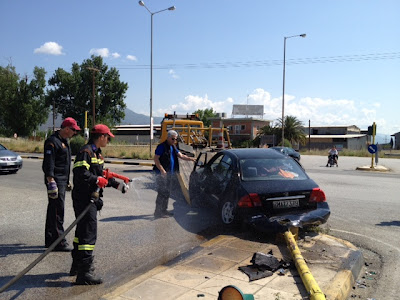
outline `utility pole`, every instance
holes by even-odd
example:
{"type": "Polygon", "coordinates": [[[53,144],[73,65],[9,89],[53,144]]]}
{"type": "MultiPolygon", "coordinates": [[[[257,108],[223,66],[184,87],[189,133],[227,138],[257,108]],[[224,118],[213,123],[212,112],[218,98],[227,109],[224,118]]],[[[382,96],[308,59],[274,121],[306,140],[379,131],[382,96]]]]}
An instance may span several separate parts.
{"type": "Polygon", "coordinates": [[[93,67],[87,67],[88,70],[92,70],[92,82],[93,88],[92,86],[93,92],[92,109],[92,128],[95,124],[95,72],[100,72],[100,70],[93,67]]]}

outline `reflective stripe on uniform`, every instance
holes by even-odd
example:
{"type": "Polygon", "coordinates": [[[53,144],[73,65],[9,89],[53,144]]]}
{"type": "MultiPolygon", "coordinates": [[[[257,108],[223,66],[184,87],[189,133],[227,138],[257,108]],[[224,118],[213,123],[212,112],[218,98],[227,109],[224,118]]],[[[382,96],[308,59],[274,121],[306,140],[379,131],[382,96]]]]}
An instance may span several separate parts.
{"type": "Polygon", "coordinates": [[[89,170],[90,169],[90,165],[85,161],[77,161],[76,163],[75,161],[73,168],[80,167],[84,166],[85,167],[89,170]]]}
{"type": "Polygon", "coordinates": [[[78,237],[74,237],[73,242],[74,243],[79,243],[79,241],[78,237]]]}
{"type": "Polygon", "coordinates": [[[88,251],[93,251],[95,247],[95,245],[85,244],[83,245],[78,245],[78,250],[83,251],[87,250],[88,251]]]}
{"type": "Polygon", "coordinates": [[[104,164],[104,160],[103,159],[99,159],[95,157],[92,157],[91,159],[91,163],[94,164],[100,164],[98,165],[104,164]]]}

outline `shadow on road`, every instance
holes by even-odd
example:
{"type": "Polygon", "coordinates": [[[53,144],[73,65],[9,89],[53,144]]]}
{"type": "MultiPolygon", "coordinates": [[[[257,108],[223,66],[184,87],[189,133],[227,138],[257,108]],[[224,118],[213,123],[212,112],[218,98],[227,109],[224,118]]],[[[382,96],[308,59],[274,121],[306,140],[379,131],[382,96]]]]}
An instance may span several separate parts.
{"type": "Polygon", "coordinates": [[[28,246],[25,244],[0,244],[0,257],[5,257],[9,255],[21,254],[25,254],[42,253],[46,250],[44,246],[28,246]]]}
{"type": "Polygon", "coordinates": [[[388,222],[382,222],[375,225],[379,226],[400,226],[400,221],[392,221],[388,222]]]}
{"type": "Polygon", "coordinates": [[[149,214],[147,215],[136,215],[122,216],[106,218],[97,221],[102,222],[126,221],[143,220],[150,220],[154,219],[154,217],[151,213],[149,216],[149,214]]]}
{"type": "MultiPolygon", "coordinates": [[[[13,293],[13,296],[9,299],[17,299],[27,290],[31,288],[62,288],[69,287],[73,285],[70,281],[64,280],[65,276],[66,277],[70,275],[66,273],[49,273],[51,274],[29,275],[25,275],[16,283],[8,288],[6,292],[13,293]]],[[[2,276],[0,279],[0,287],[7,284],[11,280],[15,277],[13,276],[2,276]]]]}

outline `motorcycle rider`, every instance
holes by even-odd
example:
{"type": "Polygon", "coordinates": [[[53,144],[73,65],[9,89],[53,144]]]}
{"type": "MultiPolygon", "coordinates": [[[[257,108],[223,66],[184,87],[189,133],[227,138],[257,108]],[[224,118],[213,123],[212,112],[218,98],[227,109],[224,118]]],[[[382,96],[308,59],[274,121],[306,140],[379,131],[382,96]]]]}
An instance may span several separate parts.
{"type": "Polygon", "coordinates": [[[333,147],[329,150],[328,155],[328,164],[327,162],[326,167],[328,167],[329,161],[330,156],[333,156],[334,158],[335,163],[338,167],[338,161],[337,163],[338,157],[338,150],[337,150],[335,145],[333,145],[333,147]]]}

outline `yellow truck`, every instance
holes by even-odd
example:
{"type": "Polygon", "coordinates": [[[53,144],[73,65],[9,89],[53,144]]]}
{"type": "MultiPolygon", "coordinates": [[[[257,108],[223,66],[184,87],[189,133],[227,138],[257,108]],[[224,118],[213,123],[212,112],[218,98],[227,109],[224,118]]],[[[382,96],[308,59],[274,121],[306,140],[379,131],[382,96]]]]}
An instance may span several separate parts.
{"type": "Polygon", "coordinates": [[[231,148],[231,145],[229,136],[229,132],[227,128],[222,128],[204,127],[203,123],[199,118],[197,114],[188,114],[184,115],[170,114],[165,114],[164,118],[161,123],[161,133],[160,142],[166,141],[167,133],[170,129],[177,131],[178,135],[178,141],[180,146],[187,145],[193,147],[194,149],[199,148],[231,148]]]}
{"type": "MultiPolygon", "coordinates": [[[[203,123],[196,114],[179,115],[175,114],[165,114],[165,115],[161,123],[161,132],[160,143],[164,142],[167,138],[167,134],[169,130],[175,130],[178,134],[178,149],[183,153],[189,156],[195,157],[198,149],[205,151],[210,151],[212,156],[214,154],[219,150],[226,148],[231,148],[228,128],[222,128],[204,127],[203,123]]],[[[191,204],[188,188],[189,188],[189,183],[190,173],[194,170],[193,162],[187,161],[179,160],[180,171],[177,177],[181,187],[182,192],[187,202],[191,204]]]]}

